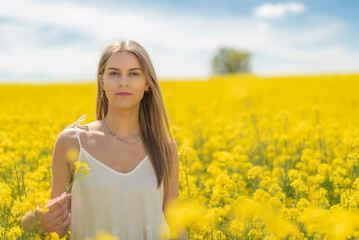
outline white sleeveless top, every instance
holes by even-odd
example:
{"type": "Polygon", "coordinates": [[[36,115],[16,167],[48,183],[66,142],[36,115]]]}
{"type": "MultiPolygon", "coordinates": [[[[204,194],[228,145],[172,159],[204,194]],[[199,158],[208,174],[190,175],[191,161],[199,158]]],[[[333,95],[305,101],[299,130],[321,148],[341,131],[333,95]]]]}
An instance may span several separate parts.
{"type": "Polygon", "coordinates": [[[94,238],[98,230],[103,230],[117,237],[121,240],[146,240],[169,239],[170,231],[162,210],[163,198],[164,194],[162,181],[160,188],[157,188],[157,180],[153,166],[147,154],[136,167],[131,171],[127,173],[122,173],[115,170],[96,159],[91,155],[82,147],[77,127],[78,123],[82,122],[86,118],[85,114],[74,123],[65,128],[75,127],[78,141],[80,146],[80,150],[77,161],[86,163],[90,167],[86,176],[76,178],[71,190],[71,217],[70,240],[78,240],[86,238],[94,238]],[[167,238],[162,238],[161,233],[167,235],[167,238]]]}

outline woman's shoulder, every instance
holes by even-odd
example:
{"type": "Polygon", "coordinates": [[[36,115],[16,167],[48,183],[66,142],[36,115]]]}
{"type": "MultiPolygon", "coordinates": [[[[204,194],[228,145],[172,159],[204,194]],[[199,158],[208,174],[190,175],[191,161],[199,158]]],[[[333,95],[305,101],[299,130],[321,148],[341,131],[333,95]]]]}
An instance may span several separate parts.
{"type": "Polygon", "coordinates": [[[77,127],[78,132],[85,131],[86,128],[88,128],[88,126],[79,124],[80,120],[80,118],[78,121],[70,125],[65,128],[58,134],[56,139],[55,146],[60,144],[61,148],[76,147],[80,148],[79,147],[77,143],[77,135],[75,127],[77,127]]]}
{"type": "Polygon", "coordinates": [[[67,129],[63,129],[57,136],[55,143],[55,147],[57,147],[63,149],[71,147],[77,147],[77,136],[75,128],[65,128],[67,129]]]}
{"type": "Polygon", "coordinates": [[[78,132],[88,132],[92,130],[96,130],[100,125],[100,121],[98,120],[91,122],[87,124],[80,124],[85,118],[85,116],[83,116],[80,118],[74,123],[68,126],[61,131],[60,134],[71,137],[76,136],[76,131],[75,127],[77,127],[78,132]],[[82,121],[81,119],[82,117],[82,121]]]}
{"type": "MultiPolygon", "coordinates": [[[[59,140],[72,146],[75,145],[79,145],[75,143],[79,142],[78,141],[78,137],[76,132],[75,125],[69,125],[71,126],[67,127],[61,131],[58,135],[59,140]]],[[[98,120],[97,120],[90,123],[82,125],[78,124],[76,124],[77,131],[79,136],[82,139],[86,139],[88,135],[90,138],[91,134],[96,133],[99,128],[100,124],[98,120]]]]}

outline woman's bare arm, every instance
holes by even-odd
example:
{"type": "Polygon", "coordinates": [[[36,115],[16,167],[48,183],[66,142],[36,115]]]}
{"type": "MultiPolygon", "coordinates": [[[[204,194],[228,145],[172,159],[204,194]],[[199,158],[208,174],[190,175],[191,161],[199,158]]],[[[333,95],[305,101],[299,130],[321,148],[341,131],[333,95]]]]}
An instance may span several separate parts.
{"type": "MultiPolygon", "coordinates": [[[[69,166],[69,159],[67,159],[66,154],[69,149],[74,146],[74,132],[73,129],[63,131],[59,134],[56,140],[52,160],[52,170],[51,199],[46,207],[50,210],[48,212],[44,213],[37,212],[40,218],[36,231],[39,232],[57,232],[60,238],[66,236],[70,225],[71,215],[71,206],[70,195],[65,194],[66,190],[66,185],[69,184],[72,179],[69,166]]],[[[35,210],[31,210],[24,215],[22,219],[22,226],[26,231],[30,231],[33,227],[35,210]]]]}
{"type": "MultiPolygon", "coordinates": [[[[58,136],[56,140],[53,154],[52,163],[52,172],[51,195],[51,199],[55,198],[59,196],[66,191],[66,185],[70,184],[72,180],[70,169],[71,159],[68,159],[67,154],[68,150],[72,148],[77,144],[76,139],[75,128],[70,128],[72,129],[62,131],[58,136]]],[[[62,239],[67,233],[70,225],[70,221],[65,227],[57,232],[62,239]]],[[[67,203],[67,210],[71,212],[71,202],[70,199],[67,203]]]]}

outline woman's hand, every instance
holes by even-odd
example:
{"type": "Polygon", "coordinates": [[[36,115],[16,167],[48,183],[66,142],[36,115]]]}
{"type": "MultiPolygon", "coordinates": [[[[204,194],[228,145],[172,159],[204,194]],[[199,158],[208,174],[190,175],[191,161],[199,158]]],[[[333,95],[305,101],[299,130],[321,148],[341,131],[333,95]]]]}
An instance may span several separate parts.
{"type": "Polygon", "coordinates": [[[50,200],[46,206],[50,210],[44,213],[38,211],[40,210],[38,207],[37,212],[38,219],[37,231],[42,233],[57,232],[65,228],[70,222],[71,218],[71,214],[68,210],[67,204],[71,194],[67,194],[64,191],[60,197],[54,198],[50,200]]]}

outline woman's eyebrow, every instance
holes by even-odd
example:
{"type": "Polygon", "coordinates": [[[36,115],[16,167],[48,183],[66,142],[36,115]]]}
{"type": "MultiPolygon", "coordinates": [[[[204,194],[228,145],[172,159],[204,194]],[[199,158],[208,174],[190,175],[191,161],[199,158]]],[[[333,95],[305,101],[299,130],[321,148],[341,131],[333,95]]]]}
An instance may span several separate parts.
{"type": "MultiPolygon", "coordinates": [[[[119,71],[119,69],[113,67],[109,67],[108,70],[112,70],[110,69],[115,70],[119,71]]],[[[133,68],[129,69],[130,71],[133,70],[141,70],[142,72],[142,69],[140,68],[133,68]]]]}

